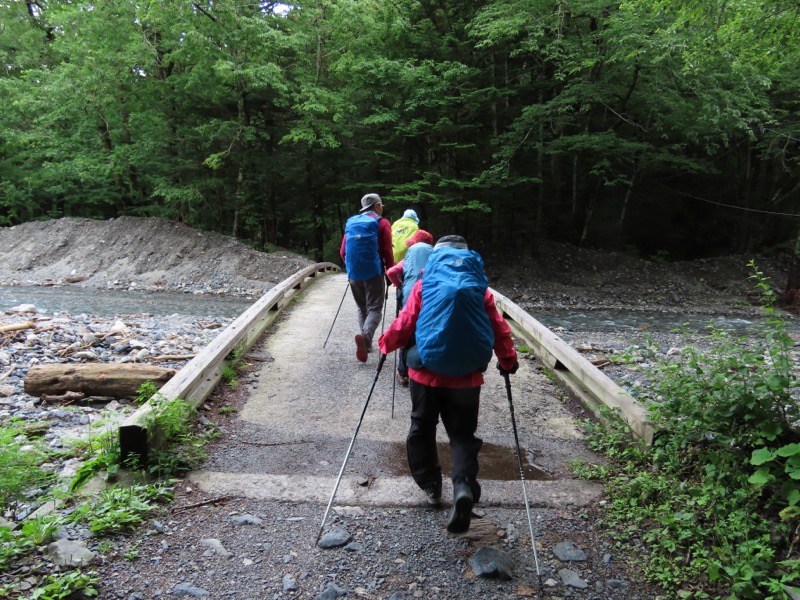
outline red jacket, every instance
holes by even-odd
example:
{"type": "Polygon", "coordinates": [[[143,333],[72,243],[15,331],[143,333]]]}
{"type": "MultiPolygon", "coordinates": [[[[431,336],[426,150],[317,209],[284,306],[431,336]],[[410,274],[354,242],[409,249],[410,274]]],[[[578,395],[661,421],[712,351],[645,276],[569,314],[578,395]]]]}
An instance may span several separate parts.
{"type": "Polygon", "coordinates": [[[403,278],[403,273],[404,263],[402,259],[399,262],[386,271],[386,275],[389,280],[398,290],[402,288],[403,278]]]}
{"type": "MultiPolygon", "coordinates": [[[[378,343],[381,353],[386,354],[405,346],[415,330],[422,305],[422,279],[415,283],[410,296],[401,312],[386,331],[380,336],[378,343]]],[[[484,305],[494,332],[494,352],[503,368],[510,371],[517,362],[518,358],[511,335],[510,328],[498,311],[492,293],[487,289],[484,300],[484,305]]],[[[409,367],[409,378],[426,386],[449,388],[478,387],[484,383],[483,374],[480,370],[456,377],[447,376],[424,368],[416,369],[409,367]]]]}
{"type": "MultiPolygon", "coordinates": [[[[391,226],[388,220],[383,218],[373,211],[368,211],[366,214],[379,220],[378,235],[378,252],[381,258],[385,271],[394,266],[391,226]]],[[[345,261],[346,249],[346,234],[341,242],[340,251],[340,255],[343,262],[345,261]]]]}

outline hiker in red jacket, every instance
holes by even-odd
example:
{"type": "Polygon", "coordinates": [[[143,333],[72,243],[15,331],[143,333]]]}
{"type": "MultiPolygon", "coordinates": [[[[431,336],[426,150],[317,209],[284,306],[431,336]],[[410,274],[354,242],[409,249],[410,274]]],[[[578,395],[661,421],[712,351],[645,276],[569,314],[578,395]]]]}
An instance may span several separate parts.
{"type": "Polygon", "coordinates": [[[452,457],[453,507],[448,518],[447,529],[452,532],[463,532],[469,528],[473,504],[480,499],[481,489],[477,480],[479,451],[483,441],[476,437],[481,386],[484,382],[483,375],[493,353],[497,356],[500,373],[515,373],[518,367],[518,359],[509,327],[498,311],[483,271],[483,261],[477,253],[469,250],[463,237],[450,235],[440,238],[429,257],[420,280],[415,283],[403,309],[397,318],[378,340],[381,353],[385,354],[405,346],[413,334],[418,343],[408,351],[407,360],[412,405],[411,424],[407,439],[407,452],[411,473],[418,486],[425,491],[431,505],[441,505],[442,479],[436,444],[436,427],[440,417],[449,437],[452,457]]]}
{"type": "Polygon", "coordinates": [[[391,228],[388,220],[382,217],[383,209],[382,200],[378,194],[371,193],[362,197],[360,213],[348,219],[340,250],[341,257],[345,264],[352,293],[358,309],[358,320],[360,332],[355,337],[357,359],[362,362],[367,362],[367,353],[371,351],[374,333],[381,320],[385,297],[385,271],[394,265],[391,228]]]}

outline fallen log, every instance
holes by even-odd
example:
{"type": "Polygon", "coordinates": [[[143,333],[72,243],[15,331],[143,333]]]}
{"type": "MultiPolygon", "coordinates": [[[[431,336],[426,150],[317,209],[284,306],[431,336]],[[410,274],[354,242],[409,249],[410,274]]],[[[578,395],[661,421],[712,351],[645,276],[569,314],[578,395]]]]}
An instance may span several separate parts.
{"type": "Polygon", "coordinates": [[[118,398],[132,398],[136,396],[141,385],[146,382],[152,382],[158,389],[175,375],[176,370],[151,365],[126,363],[124,364],[63,364],[41,365],[31,367],[24,380],[24,392],[33,396],[49,395],[58,396],[71,392],[78,392],[90,396],[102,396],[118,398]]]}
{"type": "Polygon", "coordinates": [[[59,395],[53,395],[43,394],[41,397],[44,402],[56,402],[69,404],[70,403],[81,400],[85,398],[85,394],[82,392],[78,392],[68,391],[63,394],[59,395]]]}
{"type": "Polygon", "coordinates": [[[9,332],[35,328],[37,326],[32,322],[26,322],[17,324],[0,326],[0,333],[5,333],[9,332]]]}
{"type": "Polygon", "coordinates": [[[187,354],[185,355],[160,355],[148,358],[153,362],[168,361],[175,361],[190,360],[194,358],[197,354],[187,354]]]}
{"type": "Polygon", "coordinates": [[[4,380],[5,379],[10,375],[11,375],[16,368],[17,364],[12,364],[9,369],[9,370],[4,373],[0,376],[0,381],[4,380]]]}

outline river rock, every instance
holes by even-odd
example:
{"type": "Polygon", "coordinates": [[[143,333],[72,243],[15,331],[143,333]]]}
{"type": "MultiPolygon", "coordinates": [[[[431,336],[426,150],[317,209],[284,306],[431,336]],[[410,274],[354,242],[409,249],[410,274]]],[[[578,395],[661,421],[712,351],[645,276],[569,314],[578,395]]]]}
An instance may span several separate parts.
{"type": "Polygon", "coordinates": [[[47,553],[52,559],[55,564],[62,566],[78,567],[91,564],[94,560],[96,555],[86,547],[85,542],[77,540],[60,539],[48,545],[47,549],[47,553]]]}
{"type": "Polygon", "coordinates": [[[553,552],[560,561],[565,562],[569,562],[576,561],[574,562],[586,561],[588,557],[586,553],[572,542],[568,541],[560,543],[554,547],[553,552]]]}
{"type": "Polygon", "coordinates": [[[346,530],[340,527],[335,527],[325,534],[318,543],[319,547],[327,549],[343,546],[351,540],[351,534],[346,530]]]}
{"type": "Polygon", "coordinates": [[[509,580],[513,578],[514,563],[510,556],[502,551],[492,547],[485,547],[480,549],[469,558],[469,564],[477,577],[494,578],[505,580],[509,580]]]}

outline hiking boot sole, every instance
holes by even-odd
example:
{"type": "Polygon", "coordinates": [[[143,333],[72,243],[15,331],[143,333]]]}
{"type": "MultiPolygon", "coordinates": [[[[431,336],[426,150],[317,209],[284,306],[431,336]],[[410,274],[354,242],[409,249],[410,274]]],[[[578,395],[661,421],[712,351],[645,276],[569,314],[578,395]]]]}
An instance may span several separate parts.
{"type": "Polygon", "coordinates": [[[473,500],[470,494],[465,494],[457,497],[453,506],[447,524],[447,531],[454,533],[462,533],[468,530],[470,526],[473,504],[473,500]]]}
{"type": "Polygon", "coordinates": [[[365,338],[363,334],[358,334],[355,336],[356,350],[356,355],[357,359],[361,362],[367,362],[367,347],[365,338]]]}

